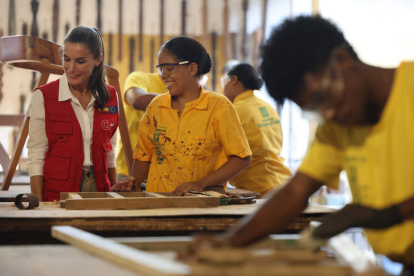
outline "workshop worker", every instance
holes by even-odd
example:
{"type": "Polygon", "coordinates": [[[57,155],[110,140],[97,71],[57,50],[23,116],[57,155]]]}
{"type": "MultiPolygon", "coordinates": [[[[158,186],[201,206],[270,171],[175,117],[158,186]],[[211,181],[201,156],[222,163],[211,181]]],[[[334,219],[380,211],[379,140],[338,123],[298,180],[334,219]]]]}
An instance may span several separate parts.
{"type": "MultiPolygon", "coordinates": [[[[202,191],[216,186],[223,194],[225,183],[251,164],[251,153],[248,143],[233,105],[226,97],[203,89],[199,82],[199,77],[209,72],[211,67],[211,59],[203,46],[195,39],[188,37],[175,37],[168,41],[159,49],[157,66],[160,75],[170,93],[160,95],[153,99],[147,109],[138,129],[138,140],[135,151],[133,168],[131,176],[135,178],[138,187],[148,174],[146,192],[172,192],[176,195],[181,195],[190,191],[202,191]],[[224,151],[224,155],[219,154],[224,151]]],[[[131,191],[131,182],[120,182],[114,187],[115,191],[131,191]]]]}
{"type": "MultiPolygon", "coordinates": [[[[132,148],[134,148],[137,142],[138,127],[142,117],[148,105],[152,100],[152,99],[158,95],[168,91],[164,83],[161,79],[158,73],[147,73],[136,71],[128,75],[124,87],[124,106],[128,129],[132,148]]],[[[116,151],[116,164],[118,176],[118,180],[127,177],[129,174],[123,149],[123,145],[121,139],[118,139],[116,151]]]]}
{"type": "Polygon", "coordinates": [[[36,88],[32,98],[30,124],[29,128],[28,153],[29,161],[27,167],[30,177],[31,191],[42,201],[60,201],[60,192],[107,192],[116,181],[115,155],[116,133],[118,122],[118,103],[115,88],[105,84],[104,49],[101,35],[97,29],[82,26],[78,26],[70,31],[64,39],[62,54],[64,74],[57,80],[36,88]]]}
{"type": "Polygon", "coordinates": [[[406,273],[414,273],[414,166],[414,124],[414,62],[403,62],[397,69],[387,69],[368,65],[361,61],[342,33],[333,23],[318,16],[314,17],[301,17],[286,20],[273,31],[263,48],[261,70],[264,81],[271,96],[281,103],[286,98],[292,100],[305,110],[317,112],[327,122],[318,126],[316,137],[298,171],[288,183],[276,192],[271,192],[268,201],[255,212],[229,231],[215,238],[212,242],[226,242],[235,246],[247,245],[270,234],[280,231],[301,214],[308,204],[309,197],[323,185],[333,188],[338,188],[339,174],[343,169],[347,172],[354,203],[345,207],[314,232],[314,236],[326,238],[339,233],[349,227],[364,227],[369,241],[374,251],[404,264],[406,273]]]}
{"type": "Polygon", "coordinates": [[[258,90],[263,86],[263,81],[257,72],[250,64],[244,63],[240,63],[230,69],[221,79],[222,84],[225,96],[233,103],[239,116],[244,131],[248,140],[252,153],[252,164],[246,169],[228,182],[237,188],[245,189],[260,193],[263,197],[268,191],[279,188],[284,184],[291,175],[290,169],[283,164],[284,160],[280,155],[282,146],[283,138],[279,115],[269,104],[255,96],[254,90],[258,90]]]}

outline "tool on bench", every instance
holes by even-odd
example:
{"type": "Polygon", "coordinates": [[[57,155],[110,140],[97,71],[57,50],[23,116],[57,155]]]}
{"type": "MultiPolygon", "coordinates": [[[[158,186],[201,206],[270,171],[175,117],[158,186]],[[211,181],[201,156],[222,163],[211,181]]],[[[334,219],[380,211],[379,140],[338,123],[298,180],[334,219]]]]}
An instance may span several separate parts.
{"type": "Polygon", "coordinates": [[[230,195],[222,194],[217,192],[211,191],[199,192],[191,191],[188,193],[194,194],[198,194],[217,197],[219,198],[219,206],[233,205],[238,204],[252,204],[256,203],[256,196],[242,197],[243,196],[235,197],[233,196],[235,195],[228,196],[230,195]]]}

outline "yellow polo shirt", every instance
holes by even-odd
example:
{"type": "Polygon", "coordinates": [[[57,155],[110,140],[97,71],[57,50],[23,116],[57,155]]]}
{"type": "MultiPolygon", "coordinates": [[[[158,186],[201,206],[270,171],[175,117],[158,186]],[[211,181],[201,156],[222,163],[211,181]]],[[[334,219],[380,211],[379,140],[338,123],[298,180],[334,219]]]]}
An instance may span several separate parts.
{"type": "MultiPolygon", "coordinates": [[[[144,111],[137,110],[132,107],[125,99],[125,92],[134,87],[140,88],[146,92],[161,94],[168,91],[165,85],[157,73],[145,73],[137,71],[129,74],[126,80],[124,87],[123,99],[125,114],[127,122],[128,130],[130,136],[131,146],[133,149],[136,145],[137,139],[137,132],[139,124],[144,113],[144,111]]],[[[117,173],[124,175],[129,175],[128,169],[127,167],[121,139],[117,139],[116,155],[116,159],[117,173]]]]}
{"type": "MultiPolygon", "coordinates": [[[[338,176],[342,169],[346,170],[353,196],[354,202],[376,208],[383,208],[403,201],[414,196],[414,67],[414,63],[402,63],[396,72],[391,93],[388,99],[381,118],[377,124],[371,127],[345,127],[330,123],[320,126],[317,131],[316,137],[300,167],[299,171],[308,175],[332,188],[338,188],[338,176]]],[[[375,252],[389,256],[392,260],[414,265],[414,255],[407,250],[410,246],[414,248],[414,220],[410,220],[385,230],[366,230],[368,239],[375,252]]]]}
{"type": "Polygon", "coordinates": [[[238,95],[233,102],[240,119],[242,126],[248,140],[252,153],[252,161],[251,165],[228,182],[236,187],[261,193],[262,197],[268,191],[276,188],[280,188],[291,175],[290,169],[283,164],[284,160],[280,155],[282,146],[283,138],[279,115],[269,104],[255,96],[253,91],[251,90],[238,95]]]}
{"type": "Polygon", "coordinates": [[[134,158],[143,161],[151,161],[146,188],[147,192],[172,192],[176,187],[185,182],[196,181],[211,173],[226,162],[227,157],[234,155],[243,158],[252,154],[236,112],[231,102],[224,96],[202,89],[199,98],[186,104],[179,118],[177,110],[171,109],[171,94],[158,95],[149,105],[138,129],[138,141],[135,151],[134,158]]]}

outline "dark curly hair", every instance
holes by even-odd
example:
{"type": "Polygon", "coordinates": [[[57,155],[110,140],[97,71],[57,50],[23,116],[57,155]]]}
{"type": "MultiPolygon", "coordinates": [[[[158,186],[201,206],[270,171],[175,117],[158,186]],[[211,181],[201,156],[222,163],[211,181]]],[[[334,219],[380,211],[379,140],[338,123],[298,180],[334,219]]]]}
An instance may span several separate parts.
{"type": "Polygon", "coordinates": [[[261,48],[262,61],[260,67],[261,74],[270,95],[279,103],[283,103],[285,99],[293,99],[297,96],[298,90],[303,84],[303,77],[306,72],[317,72],[325,66],[333,50],[338,47],[343,47],[349,51],[354,58],[358,59],[357,55],[342,33],[335,24],[330,21],[319,16],[300,16],[293,19],[287,19],[280,25],[273,30],[270,37],[261,48]]]}
{"type": "Polygon", "coordinates": [[[204,47],[200,42],[193,38],[184,36],[178,36],[180,37],[175,37],[166,42],[164,45],[162,45],[159,51],[160,52],[165,48],[169,53],[180,61],[190,61],[195,63],[198,65],[198,69],[197,76],[199,76],[207,73],[211,70],[212,62],[210,56],[204,47]]]}

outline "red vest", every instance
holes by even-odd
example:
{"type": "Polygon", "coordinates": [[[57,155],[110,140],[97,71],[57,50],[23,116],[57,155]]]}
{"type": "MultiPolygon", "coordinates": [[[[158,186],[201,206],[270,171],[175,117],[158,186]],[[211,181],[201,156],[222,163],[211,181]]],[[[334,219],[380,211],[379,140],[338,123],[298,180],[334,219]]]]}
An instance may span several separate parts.
{"type": "MultiPolygon", "coordinates": [[[[79,192],[79,187],[81,181],[84,157],[82,132],[78,121],[70,100],[59,102],[59,79],[37,88],[41,90],[44,98],[45,116],[45,128],[48,141],[48,149],[46,153],[44,167],[44,200],[47,201],[59,200],[59,192],[79,192]]],[[[102,111],[97,108],[94,109],[93,131],[92,136],[91,152],[97,189],[100,193],[109,191],[111,184],[108,176],[107,155],[112,148],[110,141],[118,126],[118,105],[115,88],[111,86],[107,85],[110,94],[110,98],[102,111]]]]}

